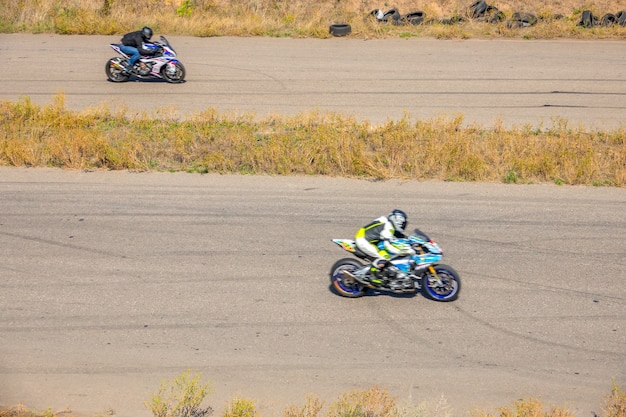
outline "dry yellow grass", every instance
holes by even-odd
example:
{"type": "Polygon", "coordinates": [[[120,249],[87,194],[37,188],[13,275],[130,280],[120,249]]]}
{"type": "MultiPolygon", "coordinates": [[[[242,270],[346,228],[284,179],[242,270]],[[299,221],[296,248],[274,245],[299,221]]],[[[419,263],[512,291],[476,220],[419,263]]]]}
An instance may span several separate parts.
{"type": "Polygon", "coordinates": [[[275,116],[257,120],[253,115],[227,116],[210,109],[185,121],[161,119],[145,115],[129,120],[122,112],[114,113],[106,107],[79,112],[65,110],[63,96],[58,96],[53,104],[41,107],[25,99],[16,103],[0,101],[0,164],[12,166],[56,167],[75,169],[105,169],[160,170],[281,175],[319,175],[383,179],[397,178],[401,179],[527,183],[545,183],[625,187],[626,183],[626,133],[623,128],[609,132],[588,131],[583,128],[570,128],[564,119],[542,129],[528,128],[509,130],[497,125],[490,129],[463,127],[462,118],[415,121],[406,118],[377,126],[336,115],[312,112],[290,117],[275,116]]]}
{"type": "MultiPolygon", "coordinates": [[[[508,131],[497,125],[491,129],[461,128],[461,119],[438,119],[417,122],[407,119],[377,127],[332,115],[314,113],[254,120],[253,116],[227,117],[210,109],[186,122],[175,122],[162,115],[127,120],[122,111],[113,114],[106,108],[80,113],[66,112],[61,95],[53,104],[40,108],[25,100],[19,103],[1,103],[0,164],[16,166],[51,166],[75,169],[177,170],[282,175],[328,175],[384,179],[388,178],[433,179],[460,181],[546,182],[624,187],[626,183],[625,129],[601,132],[569,127],[563,119],[543,128],[508,131]]],[[[509,29],[505,23],[494,24],[472,21],[451,25],[439,24],[396,26],[366,19],[371,10],[397,8],[404,13],[418,9],[435,19],[465,14],[472,1],[442,0],[417,3],[411,0],[384,1],[366,0],[271,1],[267,0],[148,0],[138,3],[115,0],[6,0],[0,3],[0,31],[46,32],[88,34],[116,34],[145,25],[151,25],[156,32],[200,36],[270,36],[327,37],[329,22],[347,21],[353,25],[352,37],[384,37],[431,36],[436,38],[507,37],[542,38],[626,38],[626,26],[583,28],[576,25],[582,10],[591,10],[597,15],[621,10],[620,0],[553,1],[533,0],[487,1],[510,16],[514,12],[532,12],[543,18],[537,25],[522,29],[509,29]],[[552,20],[555,14],[564,14],[566,19],[552,20]]]]}
{"type": "Polygon", "coordinates": [[[147,0],[140,2],[124,2],[117,0],[5,0],[0,3],[0,32],[52,32],[64,34],[120,34],[148,24],[159,33],[199,36],[265,36],[328,37],[329,24],[339,22],[351,23],[353,29],[351,36],[364,38],[379,37],[417,36],[453,38],[477,38],[505,37],[550,38],[560,37],[593,39],[604,38],[626,39],[626,26],[583,28],[577,26],[583,10],[591,10],[598,18],[607,13],[617,13],[626,7],[620,0],[563,0],[559,1],[531,0],[487,0],[488,4],[497,7],[509,18],[516,12],[533,13],[541,19],[536,26],[520,29],[509,29],[505,22],[498,24],[472,22],[450,25],[433,24],[396,26],[389,24],[381,24],[365,18],[375,9],[387,10],[395,8],[402,14],[423,10],[427,20],[438,21],[456,16],[465,16],[473,0],[426,0],[419,2],[412,0],[319,0],[315,1],[257,0],[245,0],[234,2],[226,0],[147,0]],[[563,15],[564,19],[554,20],[555,15],[563,15]]]}
{"type": "MultiPolygon", "coordinates": [[[[303,406],[290,405],[285,408],[283,416],[288,417],[414,417],[454,417],[443,397],[438,402],[426,401],[419,405],[400,405],[394,397],[385,389],[373,385],[370,389],[349,391],[342,395],[327,407],[315,396],[309,396],[303,406]]],[[[542,401],[532,398],[515,401],[512,406],[498,407],[495,412],[482,409],[469,410],[469,417],[577,417],[564,406],[551,406],[546,412],[542,401]]],[[[601,409],[600,417],[626,417],[626,394],[615,382],[611,393],[607,394],[600,405],[601,409]]],[[[0,408],[0,417],[72,417],[73,413],[70,409],[54,412],[49,409],[42,412],[32,411],[21,404],[15,407],[0,408]]],[[[260,416],[255,408],[254,401],[249,399],[234,398],[220,415],[222,417],[251,417],[260,416]]],[[[210,406],[201,415],[214,415],[210,406]]],[[[102,417],[101,413],[92,417],[102,417]]],[[[183,417],[190,415],[182,413],[183,417]]]]}

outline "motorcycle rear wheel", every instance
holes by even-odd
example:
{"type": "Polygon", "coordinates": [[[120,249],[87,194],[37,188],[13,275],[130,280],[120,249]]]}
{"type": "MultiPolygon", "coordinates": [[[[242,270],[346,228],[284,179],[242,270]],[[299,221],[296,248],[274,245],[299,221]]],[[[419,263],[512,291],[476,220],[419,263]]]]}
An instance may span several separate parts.
{"type": "Polygon", "coordinates": [[[128,73],[118,67],[118,65],[121,65],[121,58],[112,58],[107,61],[105,67],[105,71],[107,76],[110,81],[115,82],[124,82],[128,81],[129,77],[130,77],[128,73]]]}
{"type": "Polygon", "coordinates": [[[422,278],[422,292],[425,297],[434,301],[449,302],[456,300],[458,298],[461,287],[460,275],[450,266],[442,264],[432,265],[436,272],[437,276],[431,274],[430,270],[426,270],[422,278]]]}
{"type": "Polygon", "coordinates": [[[161,73],[162,77],[169,83],[180,83],[184,82],[186,72],[185,68],[180,61],[174,64],[176,70],[172,71],[170,63],[162,66],[161,73]]]}
{"type": "Polygon", "coordinates": [[[331,267],[330,274],[330,280],[332,285],[332,289],[339,295],[349,298],[357,298],[363,296],[368,288],[350,277],[344,274],[344,271],[354,272],[363,267],[364,265],[352,258],[345,258],[338,261],[331,267]]]}

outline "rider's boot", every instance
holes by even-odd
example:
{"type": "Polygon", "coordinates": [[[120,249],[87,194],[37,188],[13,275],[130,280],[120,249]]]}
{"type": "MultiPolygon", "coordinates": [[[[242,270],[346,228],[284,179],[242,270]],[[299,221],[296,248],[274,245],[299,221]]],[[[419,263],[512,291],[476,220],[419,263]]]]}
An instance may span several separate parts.
{"type": "Polygon", "coordinates": [[[371,263],[369,270],[369,280],[373,285],[378,286],[382,284],[384,280],[384,270],[388,263],[388,261],[384,258],[377,258],[371,263]]]}

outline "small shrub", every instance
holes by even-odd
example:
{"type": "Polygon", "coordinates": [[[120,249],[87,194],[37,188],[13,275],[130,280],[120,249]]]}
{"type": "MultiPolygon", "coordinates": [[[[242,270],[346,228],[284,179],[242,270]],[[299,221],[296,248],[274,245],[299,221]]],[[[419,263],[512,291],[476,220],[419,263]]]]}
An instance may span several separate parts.
{"type": "Polygon", "coordinates": [[[503,182],[509,184],[514,184],[518,182],[519,181],[519,177],[517,173],[515,171],[511,170],[510,169],[503,179],[503,182]]]}
{"type": "Polygon", "coordinates": [[[626,417],[626,394],[614,381],[611,394],[606,396],[604,400],[604,404],[602,407],[603,412],[602,417],[626,417]]]}
{"type": "Polygon", "coordinates": [[[519,400],[514,403],[512,408],[508,407],[504,407],[498,408],[498,413],[494,415],[483,411],[476,411],[474,410],[470,412],[470,417],[574,417],[574,415],[565,408],[556,406],[551,408],[548,412],[543,411],[543,404],[538,400],[530,398],[529,399],[519,400]]]}
{"type": "Polygon", "coordinates": [[[291,406],[284,410],[284,417],[317,417],[319,414],[323,406],[323,404],[318,397],[308,397],[305,405],[301,407],[291,406]]]}
{"type": "Polygon", "coordinates": [[[226,409],[222,417],[256,417],[257,415],[254,402],[252,400],[243,398],[236,398],[231,400],[226,409]]]}
{"type": "Polygon", "coordinates": [[[395,398],[391,397],[387,391],[377,387],[373,387],[367,390],[356,390],[343,395],[331,406],[327,417],[393,417],[397,414],[395,398]]]}
{"type": "Polygon", "coordinates": [[[27,408],[22,404],[16,405],[18,406],[7,408],[0,408],[0,417],[58,417],[62,415],[71,417],[71,410],[68,409],[54,412],[49,408],[43,411],[35,411],[27,408]]]}
{"type": "Polygon", "coordinates": [[[187,17],[187,18],[191,16],[193,11],[193,5],[192,1],[188,0],[184,0],[181,4],[177,9],[177,15],[180,17],[187,17]]]}
{"type": "Polygon", "coordinates": [[[170,386],[162,383],[158,392],[152,396],[150,401],[145,402],[146,407],[150,410],[155,417],[201,417],[210,416],[214,410],[210,407],[203,409],[199,406],[211,390],[209,383],[202,384],[200,375],[198,373],[191,379],[189,370],[182,373],[176,378],[170,386]]]}

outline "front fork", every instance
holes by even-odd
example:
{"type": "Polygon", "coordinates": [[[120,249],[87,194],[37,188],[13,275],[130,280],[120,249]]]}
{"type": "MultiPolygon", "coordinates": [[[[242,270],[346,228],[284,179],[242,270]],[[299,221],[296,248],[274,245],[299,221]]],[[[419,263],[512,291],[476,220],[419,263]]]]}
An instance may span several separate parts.
{"type": "Polygon", "coordinates": [[[421,276],[421,279],[416,279],[414,278],[417,289],[421,289],[423,285],[427,286],[428,282],[424,283],[423,281],[429,279],[429,276],[431,276],[438,281],[439,281],[438,275],[433,265],[431,264],[426,267],[419,268],[411,275],[416,278],[421,276]],[[419,270],[423,270],[425,269],[429,272],[420,274],[419,275],[419,270]]]}
{"type": "MultiPolygon", "coordinates": [[[[430,264],[427,269],[428,269],[428,271],[433,277],[435,279],[438,281],[440,281],[437,273],[433,265],[434,264],[430,264]]],[[[420,255],[426,254],[422,248],[420,251],[420,255]]],[[[425,278],[428,279],[428,277],[425,278]]]]}
{"type": "MultiPolygon", "coordinates": [[[[432,264],[430,265],[428,269],[428,270],[432,275],[434,282],[433,284],[437,284],[435,285],[439,287],[443,286],[443,284],[436,271],[432,264]]],[[[429,275],[425,278],[428,280],[429,279],[429,275]]],[[[427,282],[426,285],[428,285],[429,286],[427,282]]]]}

